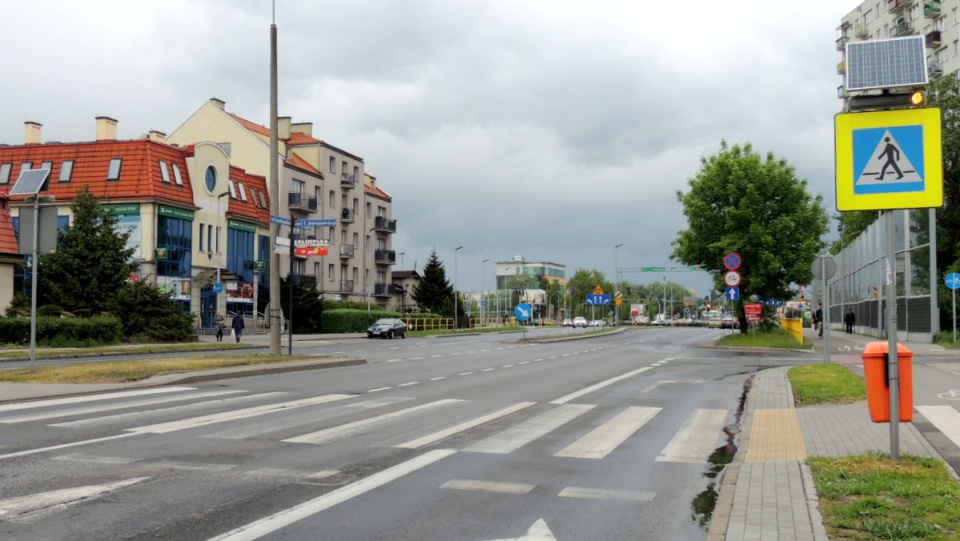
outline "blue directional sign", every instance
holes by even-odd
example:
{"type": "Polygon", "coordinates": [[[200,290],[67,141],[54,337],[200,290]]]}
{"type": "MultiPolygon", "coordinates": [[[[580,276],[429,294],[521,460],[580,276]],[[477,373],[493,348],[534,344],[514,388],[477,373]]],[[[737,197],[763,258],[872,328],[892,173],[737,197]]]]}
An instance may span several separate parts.
{"type": "Polygon", "coordinates": [[[611,305],[611,294],[588,294],[586,297],[586,305],[611,305]]]}
{"type": "Polygon", "coordinates": [[[337,219],[300,219],[296,221],[296,227],[336,227],[337,219]]]}
{"type": "Polygon", "coordinates": [[[946,285],[949,289],[954,290],[960,288],[960,274],[956,273],[949,273],[944,280],[946,285]]]}
{"type": "Polygon", "coordinates": [[[214,293],[219,294],[223,292],[224,288],[222,283],[219,282],[213,285],[214,293]]]}
{"type": "Polygon", "coordinates": [[[736,301],[740,299],[740,287],[727,287],[726,289],[725,296],[726,300],[732,301],[736,301]]]}
{"type": "Polygon", "coordinates": [[[529,320],[532,316],[532,309],[530,305],[525,303],[520,303],[515,308],[515,314],[516,318],[520,321],[525,321],[529,320]]]}
{"type": "Polygon", "coordinates": [[[280,216],[271,216],[271,222],[276,224],[288,226],[292,225],[292,219],[280,216]]]}

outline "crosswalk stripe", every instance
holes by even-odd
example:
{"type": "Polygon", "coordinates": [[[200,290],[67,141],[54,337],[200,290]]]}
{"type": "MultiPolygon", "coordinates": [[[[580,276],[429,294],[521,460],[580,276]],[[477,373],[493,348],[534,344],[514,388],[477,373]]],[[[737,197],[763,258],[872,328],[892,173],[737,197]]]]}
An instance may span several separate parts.
{"type": "Polygon", "coordinates": [[[622,380],[652,369],[650,365],[609,379],[580,390],[550,402],[550,404],[560,405],[565,404],[580,397],[622,380]]]}
{"type": "Polygon", "coordinates": [[[476,480],[453,479],[444,483],[440,488],[470,491],[477,491],[497,493],[516,494],[526,494],[532,491],[537,485],[529,484],[476,480]]]}
{"type": "Polygon", "coordinates": [[[634,406],[627,409],[554,455],[556,457],[602,459],[663,409],[658,407],[646,407],[634,406]]]}
{"type": "Polygon", "coordinates": [[[288,443],[303,443],[320,445],[359,434],[375,428],[384,426],[398,419],[415,415],[434,409],[445,407],[455,404],[465,402],[464,400],[444,399],[390,413],[369,418],[283,440],[288,443]]]}
{"type": "Polygon", "coordinates": [[[690,415],[681,428],[656,459],[656,461],[689,463],[705,463],[715,448],[724,423],[728,414],[727,410],[703,409],[697,409],[690,415]]]}
{"type": "Polygon", "coordinates": [[[355,398],[357,395],[333,394],[316,397],[274,404],[270,404],[215,414],[196,417],[182,420],[151,425],[129,429],[126,431],[136,433],[150,433],[157,434],[189,429],[223,422],[241,419],[303,407],[340,400],[355,398]]]}
{"type": "Polygon", "coordinates": [[[441,431],[397,445],[394,447],[413,449],[419,448],[436,442],[448,437],[491,421],[508,415],[526,408],[535,404],[534,402],[523,402],[507,408],[473,419],[441,431]]]}
{"type": "Polygon", "coordinates": [[[50,491],[44,493],[32,494],[0,500],[0,517],[4,522],[30,523],[54,511],[102,496],[109,493],[143,481],[150,477],[138,477],[130,479],[118,481],[101,485],[91,485],[50,491]]]}
{"type": "Polygon", "coordinates": [[[600,489],[580,487],[566,487],[557,496],[562,497],[588,499],[613,500],[641,502],[648,502],[653,500],[656,496],[656,492],[634,491],[624,491],[600,489]]]}
{"type": "Polygon", "coordinates": [[[14,411],[26,409],[32,409],[104,400],[111,400],[131,397],[167,393],[180,392],[197,389],[192,387],[158,387],[160,388],[141,389],[133,391],[126,391],[51,399],[0,405],[0,412],[14,411]]]}
{"type": "Polygon", "coordinates": [[[504,454],[509,453],[539,437],[544,435],[595,407],[594,405],[567,404],[559,407],[490,438],[468,447],[465,451],[472,452],[504,454]]]}
{"type": "Polygon", "coordinates": [[[916,410],[920,413],[949,439],[956,445],[960,446],[960,413],[951,406],[916,406],[916,410]]]}

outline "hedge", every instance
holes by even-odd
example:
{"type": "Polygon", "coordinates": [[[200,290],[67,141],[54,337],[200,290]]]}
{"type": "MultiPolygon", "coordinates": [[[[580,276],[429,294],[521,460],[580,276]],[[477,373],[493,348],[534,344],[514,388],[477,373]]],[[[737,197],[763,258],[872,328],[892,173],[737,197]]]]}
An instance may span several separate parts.
{"type": "Polygon", "coordinates": [[[337,308],[324,310],[322,316],[322,333],[355,333],[366,332],[367,328],[378,319],[385,318],[393,318],[406,319],[411,317],[422,318],[440,318],[440,315],[431,313],[407,314],[393,311],[375,310],[368,311],[364,309],[337,308]]]}
{"type": "MultiPolygon", "coordinates": [[[[67,318],[38,316],[37,321],[37,344],[45,346],[70,346],[109,344],[120,343],[122,335],[122,323],[117,317],[101,316],[86,318],[67,318]]],[[[17,317],[0,317],[0,344],[30,345],[30,319],[17,317]]]]}

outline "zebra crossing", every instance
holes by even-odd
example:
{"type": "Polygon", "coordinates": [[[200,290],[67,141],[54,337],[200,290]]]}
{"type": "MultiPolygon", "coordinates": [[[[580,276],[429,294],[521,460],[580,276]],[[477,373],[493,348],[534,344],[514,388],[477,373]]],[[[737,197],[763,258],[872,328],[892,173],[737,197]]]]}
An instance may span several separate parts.
{"type": "MultiPolygon", "coordinates": [[[[574,403],[581,395],[570,395],[547,403],[521,402],[493,408],[484,404],[479,412],[466,399],[446,398],[420,403],[414,397],[389,394],[332,394],[293,399],[284,392],[253,393],[235,389],[200,389],[189,387],[171,387],[5,405],[0,410],[0,426],[43,422],[47,428],[68,431],[79,429],[117,429],[116,435],[0,454],[0,459],[53,452],[127,437],[197,431],[196,438],[211,440],[235,440],[276,437],[278,444],[320,446],[362,435],[382,436],[380,446],[404,449],[420,449],[454,437],[463,437],[463,453],[509,454],[565,426],[591,411],[602,417],[598,426],[591,426],[554,453],[553,457],[596,460],[605,458],[659,416],[661,407],[625,406],[620,409],[600,412],[595,404],[574,403]],[[402,422],[432,414],[444,420],[424,428],[401,430],[402,422]],[[471,431],[493,422],[512,424],[478,440],[470,438],[471,431]],[[316,426],[319,422],[330,426],[296,433],[298,427],[316,426]],[[364,415],[363,419],[338,421],[340,417],[364,415]]],[[[705,463],[720,439],[729,410],[695,409],[655,460],[665,462],[705,463]]]]}

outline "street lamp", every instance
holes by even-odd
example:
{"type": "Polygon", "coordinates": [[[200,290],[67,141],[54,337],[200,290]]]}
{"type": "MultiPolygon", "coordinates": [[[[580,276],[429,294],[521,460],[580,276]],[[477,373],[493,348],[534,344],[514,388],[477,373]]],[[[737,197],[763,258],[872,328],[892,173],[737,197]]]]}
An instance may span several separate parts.
{"type": "Polygon", "coordinates": [[[455,249],[455,274],[454,285],[455,301],[454,322],[454,326],[456,332],[458,329],[458,302],[457,279],[457,252],[463,248],[463,246],[460,246],[455,249]]]}
{"type": "MultiPolygon", "coordinates": [[[[618,289],[620,286],[619,282],[618,269],[618,248],[624,245],[620,243],[615,246],[615,261],[614,284],[614,294],[618,293],[618,289]]],[[[620,316],[619,304],[615,310],[616,317],[614,319],[613,324],[615,325],[619,324],[620,316]]]]}
{"type": "Polygon", "coordinates": [[[480,300],[481,302],[480,306],[481,318],[481,322],[485,321],[484,320],[484,298],[485,276],[485,263],[490,260],[489,258],[482,260],[482,275],[480,291],[480,300]]]}
{"type": "MultiPolygon", "coordinates": [[[[217,261],[216,282],[219,286],[221,283],[221,269],[222,265],[220,244],[221,230],[220,221],[221,223],[221,201],[223,197],[230,195],[230,191],[226,191],[217,195],[217,214],[216,241],[217,261]]],[[[220,311],[220,298],[219,293],[215,289],[216,297],[216,310],[220,311]]],[[[208,243],[211,241],[208,238],[208,243]]]]}

